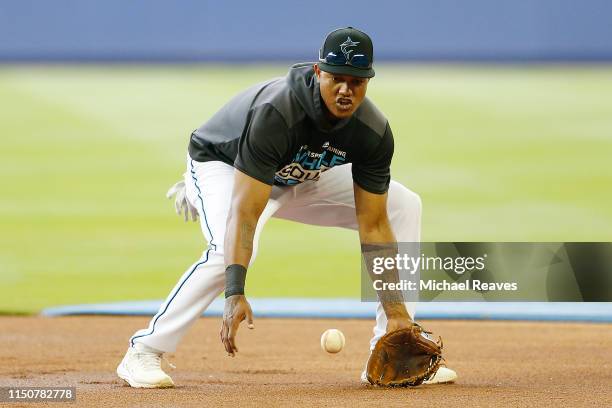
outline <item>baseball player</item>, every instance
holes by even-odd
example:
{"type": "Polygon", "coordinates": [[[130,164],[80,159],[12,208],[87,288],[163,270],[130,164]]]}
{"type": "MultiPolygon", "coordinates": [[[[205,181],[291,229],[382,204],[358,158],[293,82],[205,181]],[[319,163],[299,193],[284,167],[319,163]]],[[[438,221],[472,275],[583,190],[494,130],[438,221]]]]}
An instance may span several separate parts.
{"type": "MultiPolygon", "coordinates": [[[[392,131],[386,118],[366,96],[369,81],[374,75],[372,41],[366,33],[348,26],[328,33],[320,50],[318,62],[293,65],[285,77],[270,80],[247,89],[232,99],[208,121],[192,133],[189,143],[185,178],[169,193],[176,193],[177,208],[198,217],[208,245],[201,258],[187,269],[147,327],[138,331],[130,338],[128,350],[117,369],[117,375],[133,387],[154,388],[173,387],[173,381],[161,368],[162,353],[173,352],[189,328],[215,298],[225,290],[225,307],[220,337],[227,353],[232,356],[238,351],[235,340],[239,324],[246,319],[249,329],[254,327],[253,314],[245,295],[245,281],[248,268],[256,258],[258,238],[267,220],[274,217],[315,225],[341,227],[358,231],[361,242],[418,242],[420,237],[421,202],[419,196],[390,178],[390,167],[394,146],[392,131]]],[[[386,332],[411,325],[415,303],[378,303],[371,350],[386,332]]],[[[443,366],[429,382],[450,382],[456,378],[455,372],[443,366]]]]}

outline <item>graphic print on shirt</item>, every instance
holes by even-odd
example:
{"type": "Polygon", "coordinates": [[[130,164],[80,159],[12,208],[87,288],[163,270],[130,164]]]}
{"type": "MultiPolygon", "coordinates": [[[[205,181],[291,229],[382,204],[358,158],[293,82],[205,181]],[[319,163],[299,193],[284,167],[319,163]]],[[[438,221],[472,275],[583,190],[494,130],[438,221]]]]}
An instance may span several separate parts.
{"type": "Polygon", "coordinates": [[[315,181],[319,179],[321,173],[337,165],[345,164],[346,160],[346,152],[343,151],[329,145],[329,142],[325,142],[322,147],[324,151],[320,153],[310,151],[308,145],[303,145],[295,156],[292,162],[276,172],[274,178],[277,183],[290,186],[298,184],[307,181],[315,181]]]}

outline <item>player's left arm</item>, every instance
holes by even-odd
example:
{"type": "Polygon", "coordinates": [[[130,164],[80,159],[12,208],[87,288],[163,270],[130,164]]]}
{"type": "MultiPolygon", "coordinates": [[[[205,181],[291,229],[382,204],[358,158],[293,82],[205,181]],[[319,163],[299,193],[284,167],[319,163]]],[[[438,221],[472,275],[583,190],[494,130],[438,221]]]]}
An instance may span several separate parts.
{"type": "MultiPolygon", "coordinates": [[[[363,248],[373,244],[381,246],[389,251],[391,256],[396,253],[397,243],[390,224],[387,213],[387,193],[381,194],[370,193],[354,182],[354,193],[359,232],[359,237],[363,248]]],[[[410,315],[409,315],[403,302],[380,299],[388,320],[387,331],[389,332],[404,327],[409,327],[413,321],[410,315]]]]}
{"type": "Polygon", "coordinates": [[[387,203],[387,193],[381,194],[376,194],[369,192],[354,182],[354,193],[356,209],[356,214],[359,226],[359,235],[361,243],[394,243],[396,241],[389,222],[386,209],[387,203]]]}

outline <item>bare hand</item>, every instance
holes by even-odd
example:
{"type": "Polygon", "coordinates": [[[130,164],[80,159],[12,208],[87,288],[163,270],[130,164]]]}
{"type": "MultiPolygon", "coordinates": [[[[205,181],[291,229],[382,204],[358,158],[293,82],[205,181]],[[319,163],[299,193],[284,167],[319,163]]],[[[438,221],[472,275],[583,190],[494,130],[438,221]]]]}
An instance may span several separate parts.
{"type": "Polygon", "coordinates": [[[407,311],[403,303],[383,303],[383,308],[385,309],[385,313],[387,317],[387,333],[400,329],[405,328],[412,327],[413,321],[407,311]]]}
{"type": "Polygon", "coordinates": [[[399,329],[408,328],[412,326],[413,325],[413,321],[411,319],[407,318],[390,318],[392,319],[388,319],[387,323],[386,332],[389,333],[399,329]]]}
{"type": "Polygon", "coordinates": [[[234,357],[236,352],[238,352],[235,342],[235,337],[240,323],[246,319],[248,324],[248,329],[254,329],[252,310],[244,295],[234,295],[226,298],[225,303],[222,326],[220,332],[220,338],[229,356],[234,357]]]}

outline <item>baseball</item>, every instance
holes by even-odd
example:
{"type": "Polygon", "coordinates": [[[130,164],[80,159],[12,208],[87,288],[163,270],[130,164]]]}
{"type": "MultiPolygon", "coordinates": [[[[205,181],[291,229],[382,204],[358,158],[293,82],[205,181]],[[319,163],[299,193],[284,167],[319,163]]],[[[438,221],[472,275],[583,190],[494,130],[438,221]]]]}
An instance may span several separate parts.
{"type": "Polygon", "coordinates": [[[340,330],[336,329],[328,329],[322,334],[321,339],[321,348],[325,351],[329,353],[336,353],[340,352],[343,348],[345,344],[345,338],[343,334],[340,330]]]}

